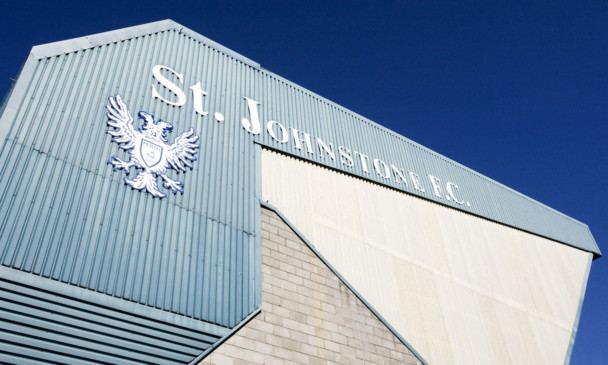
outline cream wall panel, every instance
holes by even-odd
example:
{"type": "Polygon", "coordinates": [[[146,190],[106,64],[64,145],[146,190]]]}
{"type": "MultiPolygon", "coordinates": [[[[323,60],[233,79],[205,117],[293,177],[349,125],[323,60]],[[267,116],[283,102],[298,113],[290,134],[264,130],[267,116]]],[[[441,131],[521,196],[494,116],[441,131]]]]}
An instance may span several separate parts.
{"type": "Polygon", "coordinates": [[[262,151],[263,199],[280,209],[355,288],[432,364],[560,364],[564,361],[579,303],[579,299],[590,254],[574,248],[423,200],[382,186],[267,150],[262,151]]]}

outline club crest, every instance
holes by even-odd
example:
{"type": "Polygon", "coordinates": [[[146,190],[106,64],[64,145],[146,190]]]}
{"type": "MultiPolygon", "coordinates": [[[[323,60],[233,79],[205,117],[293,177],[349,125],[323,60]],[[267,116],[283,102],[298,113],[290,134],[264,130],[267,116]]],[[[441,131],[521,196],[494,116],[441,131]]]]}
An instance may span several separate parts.
{"type": "Polygon", "coordinates": [[[148,167],[152,167],[156,165],[161,161],[162,157],[162,147],[146,139],[143,139],[141,145],[141,150],[140,152],[144,162],[148,167]]]}
{"type": "Polygon", "coordinates": [[[143,111],[138,112],[138,117],[143,120],[143,125],[137,130],[133,125],[133,118],[119,94],[114,97],[109,97],[109,104],[106,105],[108,118],[107,123],[110,128],[106,132],[113,136],[112,141],[118,143],[119,147],[129,152],[130,160],[124,161],[117,156],[112,156],[108,162],[113,165],[115,171],[123,169],[128,176],[131,166],[141,170],[134,179],[124,178],[126,184],[137,190],[145,190],[157,198],[163,198],[167,195],[159,191],[157,181],[159,175],[162,179],[163,186],[175,194],[178,192],[183,193],[183,183],[178,180],[173,180],[166,175],[167,169],[173,169],[179,172],[186,172],[188,168],[193,169],[192,161],[196,160],[195,154],[199,145],[195,144],[199,138],[193,128],[180,134],[171,145],[167,145],[166,131],[170,132],[173,128],[171,124],[161,120],[155,121],[154,116],[143,111]]]}

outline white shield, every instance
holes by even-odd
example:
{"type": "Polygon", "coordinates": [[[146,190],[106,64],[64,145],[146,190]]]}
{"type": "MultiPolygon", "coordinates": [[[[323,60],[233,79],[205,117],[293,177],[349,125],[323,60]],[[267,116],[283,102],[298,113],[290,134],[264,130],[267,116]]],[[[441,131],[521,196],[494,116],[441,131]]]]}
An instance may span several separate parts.
{"type": "Polygon", "coordinates": [[[142,139],[140,150],[141,155],[143,160],[148,167],[152,167],[156,165],[161,161],[163,148],[160,146],[146,139],[142,139]]]}

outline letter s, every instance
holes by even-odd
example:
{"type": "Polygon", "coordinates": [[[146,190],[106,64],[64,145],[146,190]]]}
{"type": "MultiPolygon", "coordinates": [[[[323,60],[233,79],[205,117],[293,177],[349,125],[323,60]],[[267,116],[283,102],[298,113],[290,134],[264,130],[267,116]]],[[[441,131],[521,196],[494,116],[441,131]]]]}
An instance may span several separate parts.
{"type": "Polygon", "coordinates": [[[339,146],[338,151],[339,149],[339,153],[341,156],[341,163],[349,167],[353,167],[354,166],[354,162],[352,157],[351,152],[348,148],[341,146],[339,146]]]}
{"type": "Polygon", "coordinates": [[[183,74],[179,74],[175,71],[168,67],[161,65],[155,65],[152,70],[153,76],[158,82],[167,88],[175,94],[178,98],[178,102],[172,102],[163,98],[158,92],[153,83],[152,88],[152,95],[153,99],[157,98],[166,103],[170,105],[177,106],[183,106],[186,102],[186,96],[182,89],[177,85],[173,83],[168,79],[161,74],[160,71],[161,69],[165,69],[176,75],[181,84],[182,82],[183,74]]]}

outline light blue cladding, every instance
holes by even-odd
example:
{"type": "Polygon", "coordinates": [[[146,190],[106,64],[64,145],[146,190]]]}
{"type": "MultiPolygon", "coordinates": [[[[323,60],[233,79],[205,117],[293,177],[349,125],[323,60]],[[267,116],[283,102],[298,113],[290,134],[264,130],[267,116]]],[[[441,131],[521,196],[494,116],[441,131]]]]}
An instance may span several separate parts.
{"type": "Polygon", "coordinates": [[[600,251],[587,226],[492,180],[407,139],[360,116],[271,74],[263,79],[263,92],[252,97],[259,102],[260,118],[264,123],[270,120],[280,122],[290,135],[286,143],[278,124],[273,125],[275,137],[265,131],[259,134],[260,143],[271,148],[404,191],[486,218],[565,243],[599,255],[600,251]],[[458,188],[452,187],[461,204],[447,198],[446,182],[454,183],[458,188]],[[428,174],[436,177],[442,193],[437,197],[428,174]],[[420,189],[416,189],[408,173],[412,171],[419,176],[420,189]],[[347,148],[352,162],[339,155],[339,146],[347,148]],[[317,137],[336,155],[335,159],[329,156],[327,150],[320,148],[317,137]],[[292,127],[297,130],[300,140],[300,149],[295,145],[292,127]],[[393,171],[393,165],[406,177],[407,185],[393,171]],[[312,152],[307,149],[306,136],[299,132],[305,132],[310,136],[312,152]],[[362,166],[361,158],[366,160],[367,171],[362,166]],[[377,158],[378,169],[372,165],[377,158]],[[356,155],[355,150],[366,156],[356,155]]]}
{"type": "Polygon", "coordinates": [[[88,45],[99,39],[102,44],[84,49],[69,47],[82,45],[83,39],[36,47],[32,50],[8,101],[0,122],[0,263],[5,266],[167,311],[227,327],[234,326],[260,305],[260,261],[256,257],[256,243],[259,239],[256,216],[260,208],[256,199],[255,150],[248,136],[231,124],[212,122],[209,117],[203,118],[184,107],[180,108],[152,99],[151,68],[158,63],[181,69],[188,83],[206,69],[207,86],[218,88],[206,101],[228,110],[241,103],[239,95],[245,92],[251,70],[238,61],[174,29],[168,29],[164,24],[131,28],[126,32],[136,37],[122,40],[116,37],[126,35],[124,30],[86,38],[88,45]],[[173,124],[174,131],[166,136],[170,140],[192,127],[200,137],[200,146],[193,170],[178,175],[171,170],[168,175],[184,181],[184,194],[175,195],[161,187],[169,196],[162,200],[132,189],[123,182],[124,172],[114,170],[106,163],[112,155],[127,156],[106,132],[106,106],[109,96],[121,95],[135,119],[135,128],[142,124],[136,113],[143,110],[173,124]]]}
{"type": "Polygon", "coordinates": [[[190,362],[229,332],[227,328],[209,324],[174,314],[150,309],[137,304],[97,293],[82,294],[83,290],[78,288],[64,291],[65,285],[16,270],[0,266],[0,348],[0,363],[8,364],[182,364],[190,362]]]}
{"type": "Polygon", "coordinates": [[[234,325],[253,309],[254,293],[249,281],[255,239],[251,235],[188,210],[125,187],[124,183],[102,178],[93,173],[8,140],[4,146],[0,159],[10,161],[14,155],[21,163],[7,164],[0,174],[1,206],[0,257],[3,265],[170,311],[228,326],[234,325]],[[15,179],[32,183],[14,184],[15,179]]]}
{"type": "Polygon", "coordinates": [[[231,329],[261,304],[259,224],[261,180],[259,144],[314,162],[589,251],[601,255],[587,226],[493,181],[267,71],[259,65],[169,20],[33,48],[6,103],[0,121],[0,263],[7,269],[83,291],[103,295],[231,329]],[[128,160],[128,154],[118,148],[106,131],[106,106],[109,96],[121,95],[135,119],[135,128],[142,124],[136,113],[143,110],[173,125],[173,132],[166,135],[169,141],[192,127],[200,137],[198,153],[193,169],[181,175],[169,170],[168,176],[184,181],[184,193],[176,195],[161,187],[167,198],[159,199],[125,185],[123,171],[114,171],[107,162],[113,154],[128,160]],[[161,74],[185,93],[184,105],[176,106],[180,98],[153,77],[152,69],[159,64],[165,67],[161,74]],[[251,133],[242,126],[242,118],[254,120],[245,97],[255,101],[262,129],[251,133]],[[207,95],[201,97],[204,116],[195,111],[195,89],[198,82],[207,95]],[[270,120],[280,123],[288,134],[282,135],[278,124],[274,124],[275,139],[266,128],[270,120]],[[339,146],[350,154],[352,165],[341,156],[339,146]],[[407,186],[392,170],[392,164],[403,173],[407,186]],[[319,148],[318,137],[334,155],[319,148]],[[437,197],[431,181],[436,181],[441,190],[437,197]],[[419,187],[409,172],[419,177],[419,187]],[[153,87],[161,97],[153,99],[153,87]]]}
{"type": "MultiPolygon", "coordinates": [[[[111,173],[104,160],[116,152],[116,146],[99,137],[102,101],[110,95],[121,94],[133,113],[142,109],[174,124],[173,136],[193,125],[201,137],[201,145],[194,171],[184,174],[185,194],[167,198],[171,203],[248,233],[254,236],[255,168],[252,141],[297,156],[502,223],[562,242],[601,255],[587,226],[475,172],[265,70],[255,63],[171,21],[165,21],[33,48],[32,55],[40,60],[26,72],[33,75],[30,88],[22,95],[28,102],[21,105],[16,119],[24,122],[8,131],[8,139],[54,156],[121,183],[121,173],[111,173]],[[176,95],[152,79],[152,67],[163,64],[184,76],[181,81],[171,73],[163,74],[185,91],[188,101],[180,108],[152,98],[153,83],[163,98],[175,102],[176,95]],[[255,137],[240,126],[241,117],[250,117],[244,96],[257,101],[263,131],[255,137]],[[207,94],[203,99],[203,109],[210,113],[203,117],[194,112],[189,87],[199,82],[207,94]],[[280,143],[266,131],[266,121],[274,120],[286,127],[288,142],[280,143]],[[305,141],[298,150],[292,134],[293,129],[310,136],[312,153],[307,150],[305,141]],[[74,142],[76,146],[63,142],[66,131],[89,137],[74,142]],[[389,177],[384,179],[373,166],[375,158],[388,167],[389,177]],[[332,159],[318,148],[317,138],[330,145],[336,157],[332,159]],[[338,150],[339,146],[348,148],[353,160],[353,166],[346,165],[338,150]],[[445,185],[451,181],[460,203],[448,197],[445,185]],[[429,179],[429,174],[435,177],[443,191],[437,196],[429,179]],[[420,189],[416,189],[408,171],[420,176],[420,189]],[[402,172],[408,181],[407,186],[392,170],[392,165],[402,172]],[[220,111],[225,117],[225,122],[216,122],[212,115],[220,111]],[[363,167],[357,152],[366,156],[367,172],[363,167]],[[78,148],[83,145],[90,146],[84,153],[78,148]]],[[[275,133],[283,137],[275,124],[275,133]]]]}

